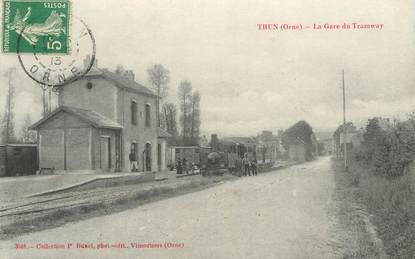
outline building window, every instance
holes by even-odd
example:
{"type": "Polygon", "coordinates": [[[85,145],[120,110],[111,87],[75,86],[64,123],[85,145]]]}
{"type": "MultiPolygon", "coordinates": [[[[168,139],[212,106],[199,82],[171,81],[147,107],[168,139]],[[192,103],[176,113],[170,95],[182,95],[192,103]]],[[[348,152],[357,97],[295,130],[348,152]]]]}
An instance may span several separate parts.
{"type": "Polygon", "coordinates": [[[150,104],[146,104],[145,107],[145,126],[147,127],[151,127],[151,108],[150,104]]]}
{"type": "Polygon", "coordinates": [[[134,101],[132,101],[131,104],[131,122],[133,125],[137,125],[137,103],[134,101]]]}

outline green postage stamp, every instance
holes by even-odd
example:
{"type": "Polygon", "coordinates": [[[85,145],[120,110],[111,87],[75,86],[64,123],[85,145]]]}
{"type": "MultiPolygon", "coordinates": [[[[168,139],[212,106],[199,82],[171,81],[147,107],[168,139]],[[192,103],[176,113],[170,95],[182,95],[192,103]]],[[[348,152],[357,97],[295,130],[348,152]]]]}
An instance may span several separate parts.
{"type": "Polygon", "coordinates": [[[3,0],[2,29],[2,52],[7,53],[68,53],[69,49],[68,42],[70,15],[70,2],[67,0],[3,0]]]}

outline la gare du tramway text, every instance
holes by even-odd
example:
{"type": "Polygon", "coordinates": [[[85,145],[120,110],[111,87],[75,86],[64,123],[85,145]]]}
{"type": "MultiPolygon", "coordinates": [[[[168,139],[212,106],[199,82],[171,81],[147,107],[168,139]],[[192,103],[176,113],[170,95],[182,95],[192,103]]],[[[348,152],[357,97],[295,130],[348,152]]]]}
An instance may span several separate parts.
{"type": "Polygon", "coordinates": [[[283,23],[285,24],[271,23],[258,23],[257,26],[258,30],[295,30],[309,29],[318,30],[333,30],[348,29],[363,30],[372,29],[376,29],[380,30],[384,28],[384,24],[364,24],[354,23],[332,24],[327,23],[323,24],[319,24],[315,23],[312,26],[300,24],[289,24],[283,23]]]}

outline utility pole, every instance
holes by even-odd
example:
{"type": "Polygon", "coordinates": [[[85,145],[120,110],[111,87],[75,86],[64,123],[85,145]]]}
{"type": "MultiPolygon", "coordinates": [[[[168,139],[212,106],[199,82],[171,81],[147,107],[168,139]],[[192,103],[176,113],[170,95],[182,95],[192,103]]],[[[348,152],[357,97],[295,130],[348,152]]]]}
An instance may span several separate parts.
{"type": "Polygon", "coordinates": [[[345,89],[344,70],[342,70],[342,81],[343,99],[343,136],[344,154],[344,165],[346,173],[348,171],[347,158],[347,136],[346,117],[346,104],[345,89]]]}

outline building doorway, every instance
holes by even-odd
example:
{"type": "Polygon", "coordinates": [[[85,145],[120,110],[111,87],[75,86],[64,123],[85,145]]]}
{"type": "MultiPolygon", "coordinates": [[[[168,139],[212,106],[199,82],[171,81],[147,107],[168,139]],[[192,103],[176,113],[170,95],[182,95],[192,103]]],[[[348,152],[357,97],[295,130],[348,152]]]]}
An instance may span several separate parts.
{"type": "Polygon", "coordinates": [[[134,142],[132,143],[131,144],[129,157],[130,163],[130,171],[133,172],[137,172],[139,170],[138,167],[138,146],[136,142],[134,142]]]}
{"type": "Polygon", "coordinates": [[[110,142],[110,138],[108,137],[101,136],[100,139],[100,167],[102,170],[109,171],[109,170],[111,167],[111,151],[110,146],[111,148],[110,142]]]}

